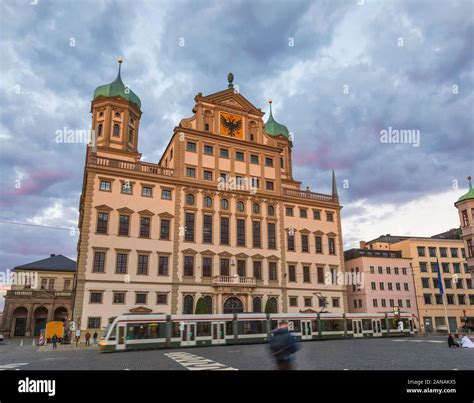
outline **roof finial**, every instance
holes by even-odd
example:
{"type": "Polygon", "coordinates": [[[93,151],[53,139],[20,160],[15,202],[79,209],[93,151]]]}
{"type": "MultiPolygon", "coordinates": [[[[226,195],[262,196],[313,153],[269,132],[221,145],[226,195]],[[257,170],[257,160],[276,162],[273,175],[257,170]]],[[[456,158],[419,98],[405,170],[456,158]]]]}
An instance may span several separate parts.
{"type": "Polygon", "coordinates": [[[117,79],[121,79],[121,65],[123,61],[122,57],[119,57],[118,59],[119,67],[117,79]]]}
{"type": "Polygon", "coordinates": [[[269,116],[272,116],[272,99],[269,99],[268,101],[270,108],[269,116]]]}
{"type": "Polygon", "coordinates": [[[227,77],[228,81],[228,88],[233,88],[234,85],[233,84],[234,76],[232,72],[230,72],[227,77]]]}

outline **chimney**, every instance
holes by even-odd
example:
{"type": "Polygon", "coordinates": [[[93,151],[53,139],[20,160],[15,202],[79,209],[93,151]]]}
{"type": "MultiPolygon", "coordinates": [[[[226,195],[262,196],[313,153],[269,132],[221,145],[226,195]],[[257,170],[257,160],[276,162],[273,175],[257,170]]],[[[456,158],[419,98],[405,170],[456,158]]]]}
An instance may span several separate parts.
{"type": "Polygon", "coordinates": [[[57,256],[54,254],[50,254],[50,258],[51,257],[57,256]]]}
{"type": "Polygon", "coordinates": [[[361,241],[359,242],[360,246],[360,249],[365,249],[366,245],[366,242],[365,241],[361,241]]]}

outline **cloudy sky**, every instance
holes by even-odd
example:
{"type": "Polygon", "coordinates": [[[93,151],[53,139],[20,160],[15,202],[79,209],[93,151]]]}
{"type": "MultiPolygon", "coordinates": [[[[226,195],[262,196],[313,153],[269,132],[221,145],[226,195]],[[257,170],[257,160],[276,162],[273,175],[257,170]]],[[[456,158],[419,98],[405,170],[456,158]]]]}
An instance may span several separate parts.
{"type": "Polygon", "coordinates": [[[58,253],[74,258],[78,232],[68,229],[76,227],[86,145],[55,143],[56,132],[65,128],[79,130],[90,129],[90,100],[95,88],[116,78],[118,56],[124,57],[122,78],[141,97],[143,110],[139,147],[147,161],[157,162],[178,120],[191,116],[195,93],[209,94],[226,88],[226,74],[233,72],[241,93],[257,106],[268,112],[267,99],[273,98],[274,116],[294,134],[294,176],[317,192],[330,192],[331,169],[336,171],[343,210],[343,229],[346,248],[385,233],[428,236],[460,225],[453,203],[467,188],[466,176],[473,173],[473,1],[371,1],[365,0],[265,1],[91,1],[1,0],[0,5],[0,133],[1,169],[0,206],[0,270],[58,253]],[[390,129],[419,131],[419,142],[398,144],[381,142],[381,131],[390,129]],[[4,221],[22,223],[30,226],[8,224],[4,221]]]}

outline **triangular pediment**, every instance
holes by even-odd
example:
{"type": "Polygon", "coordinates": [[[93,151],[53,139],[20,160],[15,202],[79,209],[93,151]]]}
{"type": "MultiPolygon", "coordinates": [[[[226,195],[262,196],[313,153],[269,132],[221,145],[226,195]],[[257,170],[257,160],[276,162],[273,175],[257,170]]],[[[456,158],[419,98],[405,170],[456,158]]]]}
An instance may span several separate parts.
{"type": "Polygon", "coordinates": [[[114,209],[104,204],[94,207],[98,210],[103,211],[111,211],[114,209]]]}
{"type": "Polygon", "coordinates": [[[157,215],[161,218],[171,218],[175,217],[171,214],[167,212],[162,212],[164,213],[160,213],[157,215]]]}
{"type": "Polygon", "coordinates": [[[196,255],[198,252],[190,248],[186,249],[181,251],[181,252],[186,255],[196,255]]]}
{"type": "Polygon", "coordinates": [[[139,215],[148,216],[154,216],[154,213],[150,211],[145,209],[146,210],[142,210],[138,212],[139,215]]]}
{"type": "Polygon", "coordinates": [[[129,310],[129,312],[134,313],[151,313],[152,311],[152,309],[147,308],[143,306],[138,306],[140,307],[133,308],[129,310]]]}
{"type": "Polygon", "coordinates": [[[239,259],[245,259],[249,257],[247,254],[243,253],[238,253],[240,254],[236,254],[235,257],[239,259]]]}
{"type": "Polygon", "coordinates": [[[226,106],[226,107],[244,111],[248,113],[254,114],[262,117],[265,113],[256,107],[248,100],[242,95],[234,89],[230,88],[229,89],[205,96],[200,98],[199,100],[204,102],[213,104],[226,106]]]}
{"type": "Polygon", "coordinates": [[[227,257],[229,258],[233,256],[232,254],[226,251],[218,253],[218,256],[223,257],[227,257]]]}
{"type": "Polygon", "coordinates": [[[216,255],[216,253],[210,250],[205,250],[201,252],[200,251],[201,255],[207,255],[212,256],[216,255]]]}
{"type": "Polygon", "coordinates": [[[258,260],[264,259],[264,256],[260,254],[255,254],[251,256],[253,259],[260,259],[258,260]]]}
{"type": "Polygon", "coordinates": [[[124,208],[117,209],[118,212],[124,214],[133,214],[134,212],[134,211],[126,207],[122,207],[124,208]]]}

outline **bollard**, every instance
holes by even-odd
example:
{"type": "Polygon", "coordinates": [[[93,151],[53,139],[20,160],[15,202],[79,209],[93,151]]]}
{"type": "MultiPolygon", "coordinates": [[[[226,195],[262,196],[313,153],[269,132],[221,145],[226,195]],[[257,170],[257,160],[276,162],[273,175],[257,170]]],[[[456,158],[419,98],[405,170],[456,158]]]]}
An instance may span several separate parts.
{"type": "Polygon", "coordinates": [[[32,346],[35,346],[35,341],[33,338],[32,342],[32,346]]]}
{"type": "Polygon", "coordinates": [[[20,346],[22,347],[24,343],[24,341],[25,340],[21,339],[20,346]]]}

